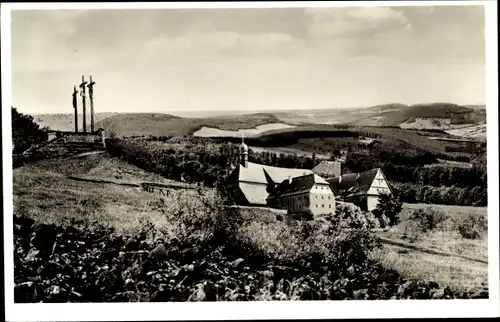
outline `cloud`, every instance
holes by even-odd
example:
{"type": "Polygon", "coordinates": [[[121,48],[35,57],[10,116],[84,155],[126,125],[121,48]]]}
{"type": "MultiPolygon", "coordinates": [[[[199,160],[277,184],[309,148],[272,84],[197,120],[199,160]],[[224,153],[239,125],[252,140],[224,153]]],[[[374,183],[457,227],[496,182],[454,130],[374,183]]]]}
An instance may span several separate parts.
{"type": "Polygon", "coordinates": [[[164,37],[150,41],[142,49],[138,59],[141,62],[150,64],[151,63],[172,60],[187,60],[194,59],[199,61],[210,60],[221,60],[229,58],[240,58],[251,57],[255,58],[264,57],[277,57],[282,58],[291,57],[295,57],[305,49],[303,41],[288,34],[278,33],[262,33],[244,34],[226,31],[214,31],[203,33],[193,33],[175,37],[164,37]]]}
{"type": "Polygon", "coordinates": [[[366,35],[373,34],[396,28],[402,28],[409,22],[403,12],[396,11],[388,7],[369,7],[367,8],[306,8],[305,14],[311,16],[311,24],[309,30],[312,37],[322,38],[327,37],[350,37],[358,35],[366,35]]]}

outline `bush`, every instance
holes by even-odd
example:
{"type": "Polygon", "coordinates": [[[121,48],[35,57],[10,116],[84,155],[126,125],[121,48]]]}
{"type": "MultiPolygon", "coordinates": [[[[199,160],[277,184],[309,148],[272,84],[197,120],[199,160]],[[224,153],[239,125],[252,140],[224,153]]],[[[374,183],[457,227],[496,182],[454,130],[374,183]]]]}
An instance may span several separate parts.
{"type": "Polygon", "coordinates": [[[402,203],[399,197],[394,196],[389,194],[381,194],[379,197],[377,206],[372,212],[377,219],[381,221],[385,222],[385,218],[387,218],[389,222],[388,223],[389,226],[393,226],[398,224],[400,220],[399,219],[399,214],[402,209],[402,203]]]}
{"type": "Polygon", "coordinates": [[[186,253],[202,256],[218,246],[223,246],[227,243],[231,243],[231,239],[235,234],[241,217],[238,211],[223,206],[222,199],[219,193],[214,189],[206,189],[204,190],[192,190],[171,192],[169,196],[158,196],[149,204],[153,205],[166,216],[167,220],[170,224],[164,231],[166,242],[172,243],[181,248],[186,249],[186,253]]]}
{"type": "Polygon", "coordinates": [[[478,239],[484,236],[485,232],[487,232],[487,219],[484,217],[486,216],[469,214],[465,216],[458,219],[456,224],[459,232],[462,237],[468,239],[478,239]]]}
{"type": "Polygon", "coordinates": [[[349,203],[336,203],[336,210],[334,214],[323,215],[323,218],[328,221],[331,226],[338,229],[348,228],[363,229],[369,229],[378,228],[383,226],[383,222],[381,223],[379,219],[375,217],[372,213],[367,212],[363,212],[359,207],[353,204],[349,203]]]}
{"type": "Polygon", "coordinates": [[[409,217],[409,225],[419,231],[425,233],[436,229],[448,219],[448,217],[444,212],[433,210],[430,207],[426,209],[419,209],[412,211],[409,217]]]}

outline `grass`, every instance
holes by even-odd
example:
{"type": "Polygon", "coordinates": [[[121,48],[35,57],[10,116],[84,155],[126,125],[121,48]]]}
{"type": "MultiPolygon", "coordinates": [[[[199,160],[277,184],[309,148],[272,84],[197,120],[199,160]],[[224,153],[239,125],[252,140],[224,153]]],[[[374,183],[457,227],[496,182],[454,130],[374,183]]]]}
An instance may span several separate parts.
{"type": "Polygon", "coordinates": [[[410,212],[415,209],[425,209],[429,208],[433,210],[445,212],[444,213],[449,216],[458,216],[470,213],[475,214],[487,216],[487,207],[460,206],[447,205],[427,204],[404,204],[403,207],[402,213],[399,215],[403,222],[407,217],[410,212]]]}
{"type": "Polygon", "coordinates": [[[373,255],[384,267],[395,270],[407,279],[432,280],[438,283],[442,287],[447,286],[456,289],[464,291],[471,288],[486,286],[488,282],[488,265],[469,261],[460,258],[446,257],[418,252],[405,250],[396,246],[385,245],[383,249],[375,251],[373,255]]]}
{"type": "MultiPolygon", "coordinates": [[[[443,286],[448,286],[459,290],[463,290],[473,287],[480,287],[488,281],[488,265],[457,257],[448,257],[411,250],[392,245],[384,245],[383,249],[375,252],[374,256],[387,268],[393,269],[405,277],[436,281],[443,286]]],[[[472,214],[478,216],[487,216],[487,207],[454,206],[419,204],[404,204],[400,217],[400,224],[386,232],[378,232],[379,236],[398,241],[408,241],[403,239],[404,233],[409,224],[409,217],[412,211],[420,209],[428,209],[443,212],[447,218],[437,228],[427,232],[419,232],[415,240],[410,241],[414,245],[418,247],[461,255],[485,261],[488,261],[488,244],[487,235],[479,239],[465,239],[459,234],[455,222],[461,220],[465,215],[472,214]]]]}
{"type": "Polygon", "coordinates": [[[134,183],[145,181],[164,182],[168,182],[173,181],[164,178],[156,174],[148,172],[140,168],[126,162],[118,158],[112,158],[105,152],[100,154],[88,155],[81,157],[73,157],[61,160],[53,159],[42,160],[27,164],[19,168],[13,170],[14,175],[18,173],[29,174],[50,174],[55,176],[66,175],[89,178],[93,178],[134,183]]]}
{"type": "Polygon", "coordinates": [[[34,173],[15,173],[13,182],[14,194],[13,198],[14,206],[14,214],[24,214],[42,223],[66,226],[72,225],[73,221],[83,221],[84,225],[92,226],[95,222],[116,228],[119,233],[127,235],[135,235],[142,225],[141,221],[150,221],[159,229],[167,224],[160,211],[151,209],[151,196],[147,193],[135,188],[131,188],[106,184],[98,184],[71,180],[64,177],[52,174],[34,173]]]}

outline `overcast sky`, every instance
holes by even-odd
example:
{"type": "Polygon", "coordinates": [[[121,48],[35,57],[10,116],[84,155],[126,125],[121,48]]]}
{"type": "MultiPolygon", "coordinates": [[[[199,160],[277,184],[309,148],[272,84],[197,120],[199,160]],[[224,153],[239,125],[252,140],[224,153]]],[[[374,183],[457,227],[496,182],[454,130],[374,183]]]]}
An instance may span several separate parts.
{"type": "Polygon", "coordinates": [[[483,104],[485,99],[484,7],[448,7],[407,7],[260,9],[201,9],[49,11],[12,11],[12,80],[14,106],[27,113],[72,113],[71,98],[72,87],[79,83],[82,75],[92,75],[95,81],[95,112],[130,112],[192,110],[270,110],[369,106],[393,102],[409,104],[431,102],[449,102],[461,104],[483,104]]]}

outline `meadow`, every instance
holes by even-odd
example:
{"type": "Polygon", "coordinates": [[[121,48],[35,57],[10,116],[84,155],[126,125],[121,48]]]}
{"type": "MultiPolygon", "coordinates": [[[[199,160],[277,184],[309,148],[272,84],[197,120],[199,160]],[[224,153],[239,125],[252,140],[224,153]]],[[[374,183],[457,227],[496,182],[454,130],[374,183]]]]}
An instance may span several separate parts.
{"type": "Polygon", "coordinates": [[[451,286],[457,289],[466,289],[472,287],[479,287],[488,283],[488,240],[486,230],[487,207],[452,206],[421,204],[404,204],[403,209],[399,216],[401,221],[398,225],[385,232],[378,232],[377,235],[404,244],[408,243],[422,251],[415,251],[393,245],[387,245],[373,254],[386,267],[391,268],[410,278],[421,279],[432,279],[441,285],[451,286]],[[474,238],[465,238],[459,229],[465,226],[470,218],[477,218],[472,223],[473,227],[467,227],[468,230],[479,229],[482,224],[482,231],[474,238]],[[414,212],[429,214],[425,221],[414,216],[414,212]],[[441,255],[433,253],[434,251],[442,254],[441,255]]]}

